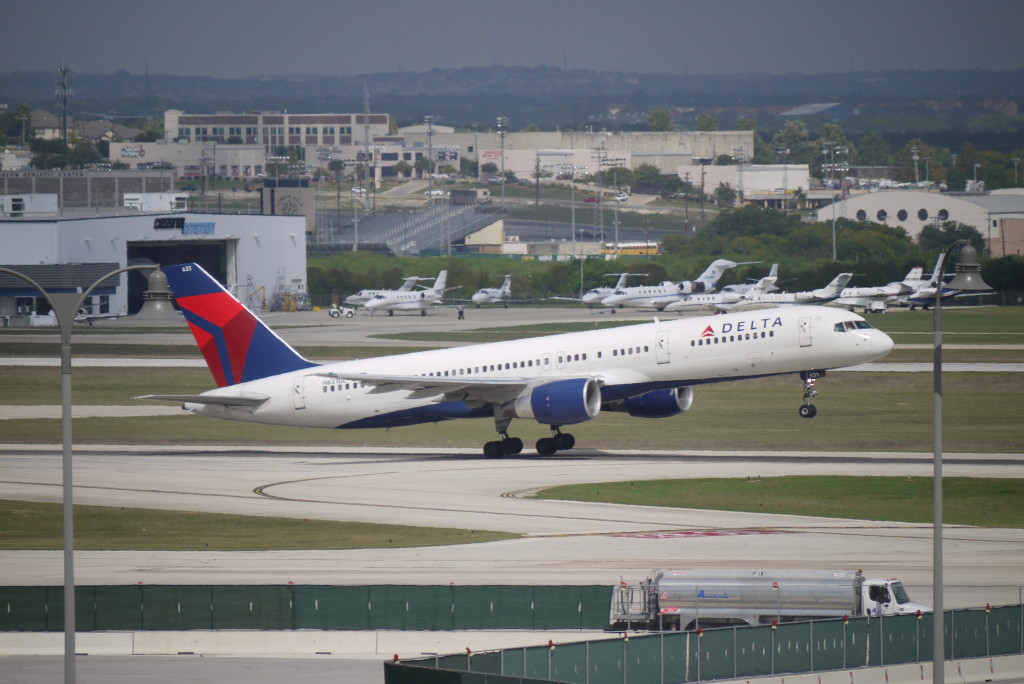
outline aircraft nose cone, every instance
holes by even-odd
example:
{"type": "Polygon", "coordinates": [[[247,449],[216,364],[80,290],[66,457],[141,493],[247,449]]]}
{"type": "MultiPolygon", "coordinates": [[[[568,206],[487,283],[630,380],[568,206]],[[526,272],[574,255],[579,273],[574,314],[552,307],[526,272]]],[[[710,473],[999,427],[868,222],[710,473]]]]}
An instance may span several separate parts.
{"type": "Polygon", "coordinates": [[[877,352],[879,359],[891,352],[895,345],[893,339],[887,334],[877,329],[872,332],[872,351],[877,352]]]}

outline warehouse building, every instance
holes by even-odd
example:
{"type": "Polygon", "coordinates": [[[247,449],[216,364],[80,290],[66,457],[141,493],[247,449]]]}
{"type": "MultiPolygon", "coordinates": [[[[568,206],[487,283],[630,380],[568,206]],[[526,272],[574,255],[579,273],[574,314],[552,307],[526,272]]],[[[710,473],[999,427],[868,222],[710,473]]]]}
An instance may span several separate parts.
{"type": "Polygon", "coordinates": [[[982,193],[941,192],[922,190],[901,190],[881,191],[851,196],[838,202],[824,206],[817,211],[818,221],[831,221],[833,217],[875,222],[902,227],[915,241],[925,226],[951,221],[975,227],[985,240],[989,254],[993,257],[1024,254],[1024,189],[1008,189],[982,193]]]}
{"type": "MultiPolygon", "coordinates": [[[[91,210],[76,213],[65,209],[63,215],[45,214],[0,219],[1,266],[27,274],[50,292],[74,292],[91,285],[95,278],[116,269],[137,264],[198,263],[235,292],[237,297],[256,310],[285,301],[300,309],[308,298],[306,287],[306,233],[304,216],[268,216],[194,213],[173,211],[116,213],[91,210]]],[[[141,309],[147,284],[145,276],[134,272],[121,275],[116,282],[97,290],[86,304],[83,315],[134,315],[141,309]]],[[[4,275],[0,279],[0,323],[7,325],[43,325],[42,316],[48,310],[43,297],[20,278],[4,275]]]]}

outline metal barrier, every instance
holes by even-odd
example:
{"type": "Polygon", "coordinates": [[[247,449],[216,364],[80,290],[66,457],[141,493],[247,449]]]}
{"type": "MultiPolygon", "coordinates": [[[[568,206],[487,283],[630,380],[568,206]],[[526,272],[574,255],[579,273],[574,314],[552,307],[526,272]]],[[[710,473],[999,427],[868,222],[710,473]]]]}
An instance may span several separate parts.
{"type": "MultiPolygon", "coordinates": [[[[604,586],[419,586],[395,585],[347,586],[291,585],[131,585],[127,586],[76,586],[76,624],[78,631],[119,630],[190,630],[199,629],[450,630],[509,629],[537,630],[606,629],[612,588],[604,586]]],[[[63,587],[0,587],[0,631],[61,631],[63,627],[63,587]]]]}
{"type": "MultiPolygon", "coordinates": [[[[736,627],[693,632],[665,632],[649,635],[626,635],[619,639],[511,649],[477,654],[468,653],[384,664],[386,684],[472,684],[495,683],[540,684],[553,681],[583,684],[663,684],[669,682],[695,682],[931,662],[932,615],[915,615],[790,623],[774,626],[736,627]]],[[[951,660],[1002,655],[1024,654],[1024,604],[989,609],[948,611],[944,620],[947,658],[951,660]]]]}

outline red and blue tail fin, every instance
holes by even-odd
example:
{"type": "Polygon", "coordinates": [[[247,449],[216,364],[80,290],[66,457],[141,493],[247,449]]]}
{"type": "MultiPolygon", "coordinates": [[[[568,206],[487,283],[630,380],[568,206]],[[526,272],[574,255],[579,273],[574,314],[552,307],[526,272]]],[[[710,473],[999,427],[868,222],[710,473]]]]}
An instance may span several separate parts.
{"type": "Polygon", "coordinates": [[[168,283],[218,386],[222,387],[310,367],[317,365],[302,357],[243,305],[197,263],[187,263],[163,267],[168,283]]]}

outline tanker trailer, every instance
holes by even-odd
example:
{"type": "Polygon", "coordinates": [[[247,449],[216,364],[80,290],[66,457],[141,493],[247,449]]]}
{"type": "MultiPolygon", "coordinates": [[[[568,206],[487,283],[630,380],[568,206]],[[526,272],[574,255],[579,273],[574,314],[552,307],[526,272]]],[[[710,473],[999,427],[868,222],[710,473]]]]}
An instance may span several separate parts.
{"type": "Polygon", "coordinates": [[[620,584],[613,592],[610,622],[616,628],[631,628],[675,630],[728,625],[753,625],[843,617],[895,615],[931,611],[929,606],[912,603],[900,580],[864,578],[861,571],[765,570],[661,570],[654,572],[639,585],[620,584]]]}

